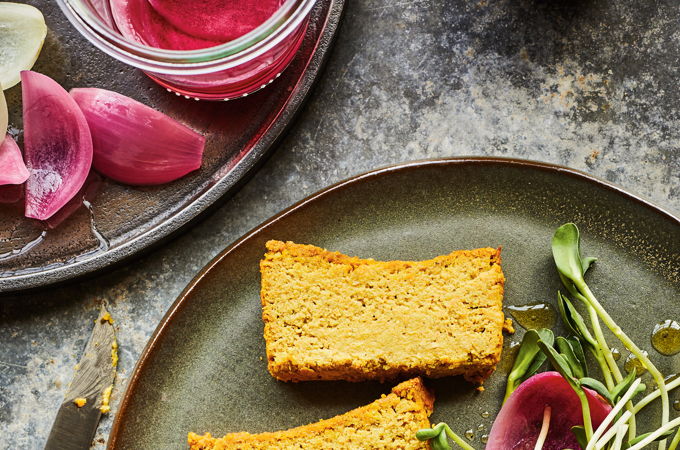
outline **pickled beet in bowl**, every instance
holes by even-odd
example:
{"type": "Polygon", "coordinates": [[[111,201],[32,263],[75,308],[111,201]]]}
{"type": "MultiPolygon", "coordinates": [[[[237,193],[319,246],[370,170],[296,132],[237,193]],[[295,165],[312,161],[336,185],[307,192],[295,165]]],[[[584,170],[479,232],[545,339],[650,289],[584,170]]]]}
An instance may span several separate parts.
{"type": "Polygon", "coordinates": [[[278,77],[290,63],[303,41],[315,0],[56,0],[62,11],[81,34],[102,51],[127,64],[142,70],[155,81],[170,91],[188,98],[211,100],[228,100],[243,97],[265,87],[278,77]]]}

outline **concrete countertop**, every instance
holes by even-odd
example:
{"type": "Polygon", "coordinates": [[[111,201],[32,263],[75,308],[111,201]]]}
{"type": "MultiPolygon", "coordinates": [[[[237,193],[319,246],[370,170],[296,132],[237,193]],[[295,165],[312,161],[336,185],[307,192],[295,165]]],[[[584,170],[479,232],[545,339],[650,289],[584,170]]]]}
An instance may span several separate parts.
{"type": "Polygon", "coordinates": [[[676,214],[680,213],[680,92],[676,78],[680,68],[680,8],[674,1],[542,0],[416,0],[412,1],[352,0],[349,4],[334,52],[322,78],[292,130],[254,177],[219,209],[182,236],[146,256],[108,274],[66,286],[0,299],[0,448],[41,449],[87,337],[100,300],[108,298],[118,329],[120,345],[119,377],[113,394],[112,413],[103,419],[96,437],[96,447],[103,447],[120,398],[140,352],[167,308],[200,268],[228,244],[275,213],[327,185],[368,170],[409,160],[466,155],[487,155],[533,159],[569,166],[608,180],[676,214]]]}

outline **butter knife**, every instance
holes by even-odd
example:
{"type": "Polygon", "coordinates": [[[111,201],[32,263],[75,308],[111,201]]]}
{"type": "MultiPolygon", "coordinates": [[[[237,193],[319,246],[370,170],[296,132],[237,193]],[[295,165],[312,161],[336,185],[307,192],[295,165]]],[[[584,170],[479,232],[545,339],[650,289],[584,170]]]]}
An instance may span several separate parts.
{"type": "Polygon", "coordinates": [[[94,328],[79,363],[75,367],[73,377],[56,417],[44,450],[83,450],[90,449],[101,415],[109,411],[109,400],[116,373],[116,368],[118,360],[117,345],[112,318],[103,304],[99,316],[95,321],[94,328]]]}

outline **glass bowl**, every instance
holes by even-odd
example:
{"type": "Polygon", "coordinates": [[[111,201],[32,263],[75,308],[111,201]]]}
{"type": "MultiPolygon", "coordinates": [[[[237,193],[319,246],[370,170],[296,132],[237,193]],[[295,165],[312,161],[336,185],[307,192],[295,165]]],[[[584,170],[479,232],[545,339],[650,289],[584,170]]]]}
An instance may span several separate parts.
{"type": "Polygon", "coordinates": [[[234,40],[217,46],[195,50],[168,50],[155,48],[129,40],[120,33],[113,20],[108,0],[57,0],[58,4],[68,19],[80,33],[99,49],[128,65],[141,69],[151,78],[169,91],[196,100],[228,100],[244,97],[272,83],[288,65],[303,41],[312,8],[316,0],[288,0],[266,21],[250,32],[234,40]]]}

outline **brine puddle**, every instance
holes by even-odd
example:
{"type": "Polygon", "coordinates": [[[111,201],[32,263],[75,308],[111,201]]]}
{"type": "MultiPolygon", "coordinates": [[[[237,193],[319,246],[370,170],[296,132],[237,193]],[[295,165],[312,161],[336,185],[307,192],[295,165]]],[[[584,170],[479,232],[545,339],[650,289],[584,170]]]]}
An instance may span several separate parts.
{"type": "Polygon", "coordinates": [[[106,252],[110,249],[110,242],[103,235],[98,229],[96,225],[94,212],[91,203],[87,200],[83,200],[83,204],[88,211],[90,219],[90,226],[93,236],[97,239],[98,243],[98,247],[92,251],[78,256],[75,258],[77,261],[83,258],[88,258],[95,254],[106,252]]]}
{"type": "MultiPolygon", "coordinates": [[[[110,249],[110,242],[99,230],[96,225],[95,216],[92,205],[88,200],[83,200],[83,206],[87,209],[90,223],[90,230],[97,243],[96,247],[91,250],[70,258],[62,262],[58,262],[39,267],[32,267],[23,269],[4,271],[0,272],[0,277],[5,277],[40,272],[60,267],[87,260],[110,249]]],[[[49,230],[43,230],[39,235],[19,248],[0,254],[0,262],[9,261],[24,255],[37,247],[46,240],[49,230]]]]}
{"type": "Polygon", "coordinates": [[[25,254],[45,240],[45,237],[48,235],[46,230],[40,233],[36,238],[30,241],[20,248],[16,249],[0,254],[0,261],[10,260],[14,258],[25,254]]]}

